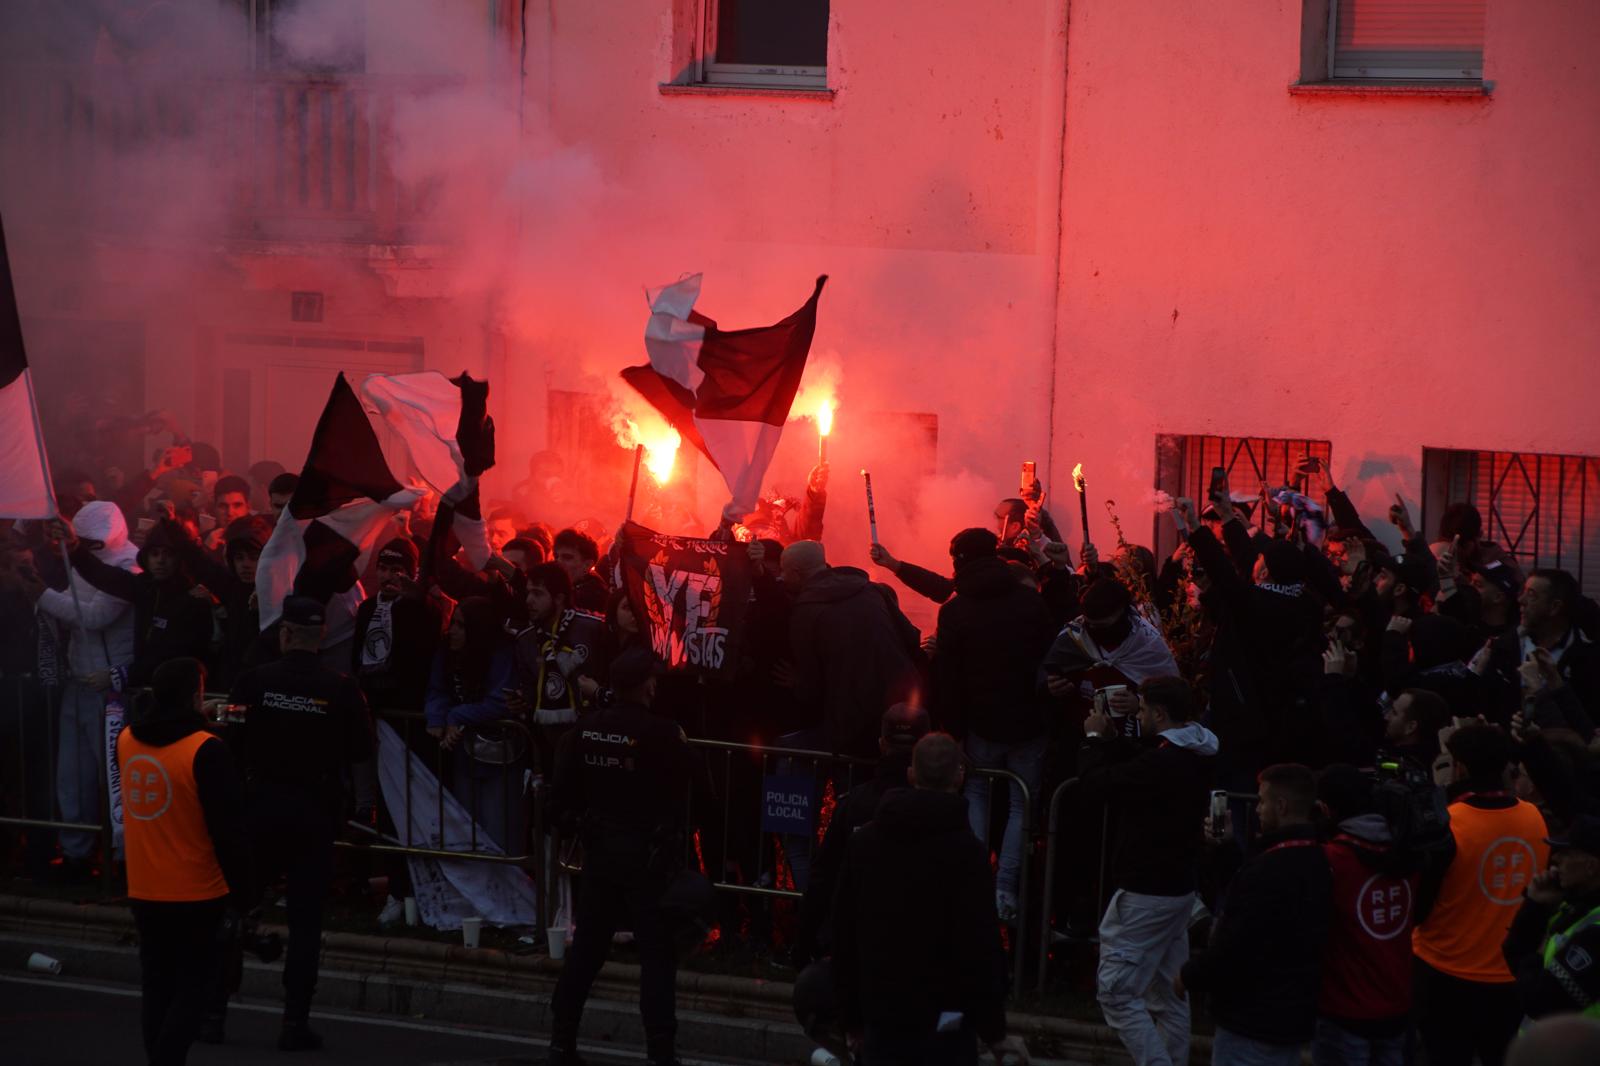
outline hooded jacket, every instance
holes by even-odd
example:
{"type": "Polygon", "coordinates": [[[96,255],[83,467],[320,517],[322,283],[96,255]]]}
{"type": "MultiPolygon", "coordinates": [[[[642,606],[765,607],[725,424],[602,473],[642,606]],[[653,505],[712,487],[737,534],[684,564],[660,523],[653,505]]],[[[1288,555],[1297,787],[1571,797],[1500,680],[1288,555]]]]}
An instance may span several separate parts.
{"type": "Polygon", "coordinates": [[[933,1030],[941,1012],[961,1012],[983,1042],[993,1044],[1005,1037],[1005,965],[994,898],[994,883],[985,850],[970,831],[965,799],[961,794],[903,787],[886,793],[872,821],[851,836],[832,919],[834,971],[840,1016],[846,1030],[870,1026],[933,1030]]]}
{"type": "Polygon", "coordinates": [[[790,639],[797,676],[800,705],[821,723],[833,752],[875,758],[881,714],[892,704],[908,699],[919,686],[918,632],[899,610],[891,590],[871,582],[865,572],[853,567],[833,567],[812,576],[798,595],[790,619],[790,639]]]}
{"type": "Polygon", "coordinates": [[[1080,752],[1080,787],[1087,796],[1106,799],[1117,821],[1115,853],[1111,864],[1115,886],[1131,892],[1162,896],[1180,896],[1193,891],[1204,845],[1203,832],[1219,739],[1202,725],[1190,722],[1148,738],[1087,738],[1080,752]]]}
{"type": "Polygon", "coordinates": [[[149,530],[137,557],[143,570],[133,574],[102,562],[82,547],[73,555],[74,570],[102,591],[134,603],[134,653],[128,680],[134,687],[148,684],[155,668],[169,659],[186,656],[209,661],[214,624],[211,598],[192,595],[196,581],[185,560],[191,549],[199,550],[178,524],[164,519],[149,530]],[[148,551],[162,547],[175,554],[177,569],[169,578],[159,581],[148,568],[148,551]]]}
{"type": "Polygon", "coordinates": [[[1242,1036],[1276,1044],[1299,1044],[1310,1040],[1314,1032],[1324,944],[1329,926],[1331,889],[1328,863],[1311,824],[1288,827],[1260,837],[1257,851],[1234,876],[1208,948],[1183,966],[1183,982],[1194,992],[1210,993],[1211,1013],[1218,1025],[1242,1036]]]}
{"type": "Polygon", "coordinates": [[[941,727],[975,734],[989,741],[1011,743],[1031,740],[1044,732],[1046,702],[1034,684],[1035,674],[1054,637],[1055,625],[1042,596],[1020,584],[1004,560],[992,556],[973,560],[957,570],[956,595],[939,610],[935,658],[932,663],[931,710],[941,727]]]}
{"type": "MultiPolygon", "coordinates": [[[[134,651],[134,627],[133,606],[130,600],[104,592],[75,570],[68,577],[71,587],[65,591],[46,589],[37,603],[41,610],[70,629],[69,668],[79,676],[114,667],[126,667],[132,662],[134,651]]],[[[85,505],[73,519],[73,528],[80,540],[101,542],[102,546],[91,553],[95,559],[122,570],[137,573],[136,549],[129,541],[126,523],[116,505],[108,501],[94,501],[85,505]]]]}
{"type": "Polygon", "coordinates": [[[1371,1038],[1392,1037],[1404,1030],[1412,1003],[1412,932],[1421,882],[1416,862],[1396,853],[1390,828],[1381,814],[1365,814],[1342,820],[1331,840],[1322,846],[1330,870],[1330,922],[1317,1005],[1319,1015],[1335,1020],[1340,1026],[1371,1038]]]}

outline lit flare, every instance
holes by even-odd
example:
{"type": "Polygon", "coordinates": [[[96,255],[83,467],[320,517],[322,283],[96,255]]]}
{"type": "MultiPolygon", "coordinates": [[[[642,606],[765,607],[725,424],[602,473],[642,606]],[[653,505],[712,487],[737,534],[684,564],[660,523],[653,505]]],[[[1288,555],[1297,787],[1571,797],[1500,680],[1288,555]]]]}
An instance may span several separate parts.
{"type": "Polygon", "coordinates": [[[1082,494],[1085,490],[1085,479],[1083,473],[1083,468],[1081,462],[1074,466],[1072,473],[1075,490],[1082,494]]]}

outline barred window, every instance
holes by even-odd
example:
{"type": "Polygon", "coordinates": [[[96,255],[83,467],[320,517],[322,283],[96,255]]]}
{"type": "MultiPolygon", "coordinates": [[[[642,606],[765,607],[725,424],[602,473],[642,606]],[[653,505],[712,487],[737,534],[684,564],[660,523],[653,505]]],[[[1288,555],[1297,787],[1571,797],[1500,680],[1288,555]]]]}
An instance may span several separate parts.
{"type": "Polygon", "coordinates": [[[1520,561],[1524,569],[1555,567],[1573,573],[1588,596],[1600,595],[1600,457],[1496,451],[1423,449],[1423,528],[1436,538],[1438,518],[1449,503],[1466,502],[1475,506],[1483,517],[1485,539],[1494,541],[1520,561]]]}
{"type": "MultiPolygon", "coordinates": [[[[1206,495],[1213,467],[1225,468],[1233,490],[1258,490],[1263,482],[1274,488],[1295,483],[1294,469],[1302,456],[1310,455],[1331,464],[1331,443],[1324,440],[1230,436],[1160,434],[1156,441],[1156,488],[1174,498],[1187,497],[1200,502],[1206,495]]],[[[1155,518],[1153,542],[1158,559],[1171,554],[1177,547],[1176,529],[1170,515],[1158,513],[1155,518]]]]}

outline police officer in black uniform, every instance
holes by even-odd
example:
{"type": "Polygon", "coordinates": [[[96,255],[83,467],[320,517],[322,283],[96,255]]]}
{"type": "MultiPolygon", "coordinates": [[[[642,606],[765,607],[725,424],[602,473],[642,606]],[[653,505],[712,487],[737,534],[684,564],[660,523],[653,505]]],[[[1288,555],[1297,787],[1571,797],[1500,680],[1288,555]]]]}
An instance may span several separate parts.
{"type": "Polygon", "coordinates": [[[558,816],[580,826],[585,850],[576,910],[576,931],[554,994],[550,1066],[581,1064],[574,1050],[584,1003],[619,926],[633,929],[641,960],[640,1010],[646,1035],[648,1060],[654,1066],[673,1066],[675,1060],[675,957],[671,925],[661,906],[664,892],[684,862],[683,816],[692,760],[683,732],[674,722],[650,712],[661,664],[647,650],[636,648],[624,652],[611,666],[610,679],[616,704],[590,712],[565,736],[557,755],[553,799],[558,816]]]}
{"type": "Polygon", "coordinates": [[[280,875],[285,876],[289,938],[284,974],[285,1007],[278,1045],[283,1051],[320,1048],[321,1038],[307,1026],[316,981],[324,904],[332,878],[334,841],[344,808],[344,781],[347,770],[354,785],[356,817],[370,820],[375,801],[372,728],[362,691],[355,679],[324,667],[318,654],[325,628],[324,604],[310,597],[290,596],[284,600],[279,636],[281,658],[243,672],[235,682],[230,700],[245,707],[243,725],[230,729],[247,785],[247,816],[258,886],[263,890],[280,875]]]}

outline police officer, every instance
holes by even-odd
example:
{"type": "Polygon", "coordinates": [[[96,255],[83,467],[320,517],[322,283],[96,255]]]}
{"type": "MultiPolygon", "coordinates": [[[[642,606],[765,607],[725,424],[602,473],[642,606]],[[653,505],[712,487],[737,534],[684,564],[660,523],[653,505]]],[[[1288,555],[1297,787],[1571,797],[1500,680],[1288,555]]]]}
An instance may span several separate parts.
{"type": "Polygon", "coordinates": [[[574,1051],[584,1003],[619,927],[632,927],[641,957],[640,1008],[651,1066],[673,1066],[675,1060],[675,958],[670,920],[663,914],[662,896],[682,864],[684,849],[682,817],[690,778],[690,754],[683,732],[674,722],[651,713],[660,665],[649,651],[637,647],[621,654],[609,671],[616,704],[586,714],[563,740],[557,755],[553,800],[558,816],[581,825],[584,859],[576,911],[577,930],[554,994],[550,1066],[582,1063],[574,1051]]]}
{"type": "Polygon", "coordinates": [[[307,1026],[316,981],[324,902],[331,883],[334,840],[344,806],[343,777],[348,770],[354,783],[356,816],[370,821],[375,800],[372,729],[359,683],[322,665],[318,653],[325,631],[326,611],[317,599],[292,595],[284,600],[279,636],[280,658],[239,675],[230,700],[245,707],[243,726],[236,728],[239,758],[247,785],[247,823],[254,854],[258,888],[263,889],[281,874],[286,879],[289,938],[284,974],[285,1007],[278,1045],[283,1051],[320,1048],[321,1038],[307,1026]]]}
{"type": "Polygon", "coordinates": [[[1546,841],[1550,848],[1550,868],[1532,878],[1504,944],[1504,953],[1515,978],[1526,1016],[1534,1019],[1577,1011],[1600,1020],[1600,816],[1586,814],[1576,818],[1566,833],[1546,841]]]}

